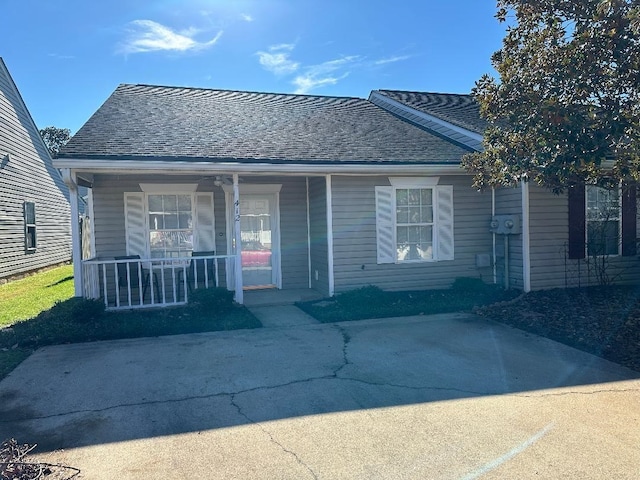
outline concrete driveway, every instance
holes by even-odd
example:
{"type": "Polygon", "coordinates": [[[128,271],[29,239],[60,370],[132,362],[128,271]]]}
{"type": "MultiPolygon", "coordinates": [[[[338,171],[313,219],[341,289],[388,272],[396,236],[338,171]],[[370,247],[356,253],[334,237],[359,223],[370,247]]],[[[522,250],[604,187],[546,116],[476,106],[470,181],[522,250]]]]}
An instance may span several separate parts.
{"type": "Polygon", "coordinates": [[[581,352],[471,315],[455,314],[178,336],[49,347],[36,352],[0,384],[0,438],[15,437],[21,442],[39,443],[39,459],[79,467],[85,479],[237,478],[246,479],[336,479],[613,478],[640,478],[640,374],[581,352]]]}

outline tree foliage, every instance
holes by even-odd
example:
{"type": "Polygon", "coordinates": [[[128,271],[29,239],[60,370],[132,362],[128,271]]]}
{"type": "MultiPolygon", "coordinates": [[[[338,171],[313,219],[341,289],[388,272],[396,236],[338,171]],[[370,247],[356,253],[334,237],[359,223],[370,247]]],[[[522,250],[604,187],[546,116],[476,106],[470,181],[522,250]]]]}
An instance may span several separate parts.
{"type": "Polygon", "coordinates": [[[474,185],[480,188],[490,185],[512,185],[525,178],[550,188],[557,192],[577,182],[603,182],[605,178],[640,177],[640,0],[498,0],[496,18],[508,25],[502,48],[492,56],[492,64],[499,74],[499,80],[486,75],[477,81],[473,93],[479,103],[481,114],[489,123],[484,140],[484,151],[465,156],[463,164],[467,170],[475,174],[474,185]]]}
{"type": "Polygon", "coordinates": [[[49,151],[50,155],[54,158],[58,155],[60,148],[68,142],[70,138],[70,130],[66,128],[58,128],[53,126],[49,126],[39,131],[42,138],[49,151]]]}

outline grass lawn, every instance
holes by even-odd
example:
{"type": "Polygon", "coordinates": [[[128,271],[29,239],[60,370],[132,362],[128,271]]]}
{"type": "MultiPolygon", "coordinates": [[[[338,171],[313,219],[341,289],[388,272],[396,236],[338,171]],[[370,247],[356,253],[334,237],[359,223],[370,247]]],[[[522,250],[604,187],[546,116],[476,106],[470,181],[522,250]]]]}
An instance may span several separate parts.
{"type": "Polygon", "coordinates": [[[73,274],[73,265],[65,265],[15,281],[0,286],[0,328],[11,324],[17,321],[31,318],[37,315],[42,311],[49,309],[57,302],[66,300],[72,297],[74,293],[73,274]]]}
{"type": "Polygon", "coordinates": [[[463,278],[456,281],[451,289],[441,290],[431,290],[407,292],[388,292],[372,286],[362,288],[340,294],[331,299],[296,303],[297,306],[318,320],[324,323],[365,319],[442,313],[464,311],[470,311],[475,307],[489,304],[510,299],[518,294],[513,291],[505,291],[490,285],[483,284],[480,280],[463,278]]]}
{"type": "Polygon", "coordinates": [[[0,329],[0,380],[4,377],[37,348],[48,345],[128,338],[155,336],[261,327],[261,323],[244,307],[233,303],[233,293],[223,289],[199,289],[192,293],[189,305],[179,307],[112,312],[105,312],[103,303],[99,301],[72,298],[59,303],[31,319],[15,323],[7,328],[0,329]]]}

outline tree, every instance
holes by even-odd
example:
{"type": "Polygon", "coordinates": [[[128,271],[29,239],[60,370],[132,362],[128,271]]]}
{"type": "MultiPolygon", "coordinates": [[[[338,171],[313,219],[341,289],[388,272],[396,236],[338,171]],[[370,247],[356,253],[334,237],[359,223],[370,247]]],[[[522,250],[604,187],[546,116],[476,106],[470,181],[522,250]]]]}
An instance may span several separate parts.
{"type": "Polygon", "coordinates": [[[583,182],[601,183],[628,177],[640,178],[640,0],[498,0],[497,20],[508,24],[502,48],[492,56],[492,64],[499,74],[499,80],[486,75],[476,82],[473,94],[479,103],[481,115],[489,122],[484,139],[484,151],[467,155],[463,159],[463,166],[475,175],[473,185],[479,188],[491,185],[513,185],[525,178],[559,192],[572,185],[583,182]]]}
{"type": "Polygon", "coordinates": [[[65,128],[58,128],[53,126],[49,126],[39,131],[42,138],[49,151],[50,155],[54,158],[56,158],[61,147],[65,145],[70,140],[70,130],[65,128]]]}

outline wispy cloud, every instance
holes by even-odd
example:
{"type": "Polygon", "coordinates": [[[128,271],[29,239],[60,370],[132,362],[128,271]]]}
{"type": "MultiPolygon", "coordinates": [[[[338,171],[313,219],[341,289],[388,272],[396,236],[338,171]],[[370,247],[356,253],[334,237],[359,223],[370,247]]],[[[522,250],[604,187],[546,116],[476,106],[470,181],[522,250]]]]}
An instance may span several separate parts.
{"type": "Polygon", "coordinates": [[[192,27],[182,31],[175,31],[159,23],[149,20],[135,20],[128,25],[129,33],[129,37],[119,46],[119,52],[124,54],[154,52],[157,51],[168,51],[183,52],[191,50],[200,50],[208,48],[216,44],[220,38],[223,32],[219,31],[214,38],[207,41],[197,41],[194,38],[200,31],[192,27]]]}
{"type": "Polygon", "coordinates": [[[342,57],[338,59],[327,61],[319,64],[306,67],[301,75],[296,76],[292,82],[296,88],[295,93],[300,94],[304,94],[321,87],[329,85],[334,85],[348,76],[350,72],[345,70],[348,68],[356,66],[361,60],[360,56],[355,55],[342,57]]]}
{"type": "Polygon", "coordinates": [[[293,44],[277,44],[269,47],[267,52],[263,51],[255,52],[258,56],[260,64],[267,70],[278,75],[290,74],[295,72],[299,67],[299,63],[295,62],[290,59],[290,52],[294,49],[295,45],[293,44]]]}
{"type": "Polygon", "coordinates": [[[254,20],[254,19],[251,15],[243,13],[240,15],[243,20],[247,22],[253,22],[254,20]]]}
{"type": "Polygon", "coordinates": [[[380,59],[373,62],[374,65],[381,65],[398,62],[401,61],[411,58],[411,55],[403,55],[399,56],[396,56],[380,59]]]}

